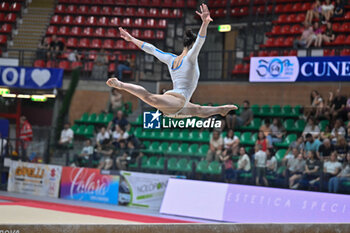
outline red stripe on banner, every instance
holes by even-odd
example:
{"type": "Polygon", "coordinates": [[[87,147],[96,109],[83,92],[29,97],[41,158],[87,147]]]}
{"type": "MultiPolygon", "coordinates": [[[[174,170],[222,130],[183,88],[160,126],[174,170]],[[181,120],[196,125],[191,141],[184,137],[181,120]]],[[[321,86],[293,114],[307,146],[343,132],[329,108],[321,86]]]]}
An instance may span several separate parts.
{"type": "Polygon", "coordinates": [[[5,205],[18,205],[30,207],[39,208],[72,213],[88,215],[115,219],[145,223],[193,223],[193,222],[181,220],[150,216],[137,214],[127,213],[124,212],[107,210],[88,207],[78,206],[48,202],[32,200],[12,197],[4,196],[0,196],[0,200],[12,201],[16,203],[2,203],[5,205]]]}

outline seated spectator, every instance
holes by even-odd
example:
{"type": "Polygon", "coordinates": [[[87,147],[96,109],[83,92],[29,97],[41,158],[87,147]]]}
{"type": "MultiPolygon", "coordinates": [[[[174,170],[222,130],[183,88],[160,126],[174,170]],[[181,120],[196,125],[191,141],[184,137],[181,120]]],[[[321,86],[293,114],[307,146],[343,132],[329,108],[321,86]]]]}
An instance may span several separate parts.
{"type": "Polygon", "coordinates": [[[233,164],[232,159],[233,153],[231,148],[227,148],[229,149],[225,149],[222,154],[219,155],[219,160],[224,164],[225,170],[225,182],[230,182],[234,176],[233,164]]]}
{"type": "Polygon", "coordinates": [[[350,146],[350,126],[348,126],[347,129],[345,138],[347,142],[349,148],[350,146]]]}
{"type": "Polygon", "coordinates": [[[267,118],[265,120],[264,118],[264,123],[260,126],[259,131],[262,131],[264,133],[265,137],[269,137],[268,136],[271,132],[270,125],[271,127],[270,120],[271,119],[267,118]]]}
{"type": "Polygon", "coordinates": [[[320,44],[322,43],[322,29],[320,27],[318,22],[315,22],[313,28],[313,33],[308,39],[307,43],[306,48],[308,48],[310,47],[313,42],[315,47],[316,47],[320,44]]]}
{"type": "Polygon", "coordinates": [[[118,71],[118,79],[122,81],[123,81],[123,71],[130,71],[131,69],[132,64],[133,62],[129,53],[128,55],[127,53],[126,60],[122,61],[119,61],[119,63],[117,67],[118,71]]]}
{"type": "Polygon", "coordinates": [[[240,141],[238,137],[235,134],[234,136],[234,131],[231,129],[229,129],[225,138],[224,139],[224,149],[231,149],[233,155],[237,155],[238,153],[239,145],[240,141]]]}
{"type": "Polygon", "coordinates": [[[325,20],[321,22],[324,24],[330,21],[330,20],[333,15],[334,11],[334,6],[331,2],[330,0],[324,0],[326,1],[322,4],[321,8],[322,6],[322,16],[323,16],[325,20]]]}
{"type": "Polygon", "coordinates": [[[267,156],[266,170],[268,175],[276,176],[277,174],[277,160],[275,156],[274,157],[274,152],[272,148],[268,148],[266,152],[267,156]]]}
{"type": "Polygon", "coordinates": [[[337,89],[331,107],[332,117],[333,119],[337,119],[342,118],[343,120],[347,118],[346,117],[347,114],[345,109],[347,101],[346,97],[341,95],[340,93],[340,89],[337,89]]]}
{"type": "Polygon", "coordinates": [[[286,155],[291,154],[293,149],[297,149],[298,153],[302,153],[303,154],[305,146],[304,139],[304,138],[305,137],[301,136],[297,138],[297,140],[292,142],[289,146],[286,152],[286,155]]]}
{"type": "Polygon", "coordinates": [[[322,143],[317,139],[314,139],[312,135],[310,134],[306,134],[305,138],[306,142],[305,147],[305,152],[307,153],[309,151],[314,151],[314,152],[318,151],[319,148],[322,143]]]}
{"type": "Polygon", "coordinates": [[[223,149],[224,143],[224,141],[219,131],[215,130],[212,135],[210,140],[209,147],[210,145],[207,155],[206,160],[209,162],[213,161],[215,158],[215,161],[219,161],[219,157],[223,149]]]}
{"type": "Polygon", "coordinates": [[[349,147],[346,141],[345,137],[341,136],[339,136],[336,144],[335,149],[337,152],[337,158],[339,162],[343,163],[345,160],[347,154],[350,150],[349,151],[349,147]]]}
{"type": "Polygon", "coordinates": [[[319,19],[320,16],[322,12],[322,8],[320,0],[316,0],[314,4],[313,4],[311,9],[307,11],[305,19],[305,23],[310,24],[311,24],[314,18],[319,19]]]}
{"type": "Polygon", "coordinates": [[[61,132],[60,140],[59,141],[59,145],[63,147],[67,147],[72,144],[74,136],[74,132],[73,131],[70,127],[70,123],[66,123],[64,124],[64,128],[61,132]]]}
{"type": "Polygon", "coordinates": [[[307,154],[307,158],[305,167],[305,171],[304,171],[300,182],[291,188],[298,189],[296,188],[307,189],[309,186],[309,182],[315,180],[319,179],[320,175],[320,172],[321,164],[319,160],[317,160],[316,155],[313,151],[309,151],[307,154]]]}
{"type": "Polygon", "coordinates": [[[316,117],[317,118],[322,115],[322,114],[324,107],[324,101],[322,97],[318,91],[317,90],[313,90],[310,95],[311,106],[310,111],[305,111],[306,113],[307,118],[309,118],[312,116],[316,117]]]}
{"type": "Polygon", "coordinates": [[[339,191],[339,185],[344,182],[349,182],[350,180],[350,152],[348,152],[347,155],[345,162],[343,164],[341,172],[338,175],[331,178],[330,179],[328,185],[328,191],[334,193],[340,192],[339,191]]]}
{"type": "Polygon", "coordinates": [[[255,144],[258,144],[262,146],[262,150],[265,152],[267,151],[268,147],[271,147],[269,141],[265,136],[264,132],[263,131],[259,131],[257,141],[256,140],[255,144]]]}
{"type": "Polygon", "coordinates": [[[75,51],[71,51],[68,55],[67,60],[71,62],[75,62],[80,61],[82,56],[79,54],[77,50],[73,50],[75,51]]]}
{"type": "Polygon", "coordinates": [[[337,152],[335,151],[333,151],[330,157],[330,160],[324,162],[323,168],[324,176],[324,181],[327,182],[333,177],[336,177],[339,173],[341,171],[342,165],[341,163],[337,161],[337,152]]]}
{"type": "Polygon", "coordinates": [[[112,144],[112,140],[108,139],[103,140],[102,144],[101,142],[100,148],[97,148],[96,151],[97,154],[100,159],[100,160],[99,164],[97,168],[100,169],[108,170],[112,168],[113,164],[112,156],[114,152],[114,147],[112,144]]]}
{"type": "Polygon", "coordinates": [[[243,110],[240,115],[241,116],[233,115],[227,115],[226,118],[226,124],[229,129],[233,129],[249,125],[250,123],[253,119],[253,113],[251,109],[250,108],[250,104],[248,100],[245,100],[243,103],[243,110]]]}
{"type": "Polygon", "coordinates": [[[116,126],[114,125],[119,125],[120,127],[124,128],[128,131],[130,129],[130,125],[128,121],[125,117],[123,112],[120,109],[117,113],[116,117],[110,122],[109,121],[108,128],[110,130],[116,126]]]}
{"type": "Polygon", "coordinates": [[[119,154],[121,154],[121,156],[117,157],[116,161],[116,165],[118,170],[125,170],[128,168],[128,164],[132,162],[137,160],[137,158],[140,154],[138,149],[136,147],[132,140],[129,141],[123,140],[121,141],[120,142],[120,150],[119,154]]]}
{"type": "Polygon", "coordinates": [[[323,129],[325,130],[321,132],[320,137],[321,140],[330,139],[331,137],[331,129],[329,125],[326,125],[325,129],[323,129]]]}
{"type": "Polygon", "coordinates": [[[317,157],[320,161],[324,161],[329,160],[329,158],[331,154],[335,149],[334,145],[332,144],[331,143],[329,139],[325,139],[322,144],[321,144],[316,152],[317,157]]]}
{"type": "Polygon", "coordinates": [[[333,16],[336,17],[342,17],[344,13],[344,5],[343,0],[336,0],[335,3],[334,11],[333,16]]]}
{"type": "MultiPolygon", "coordinates": [[[[296,157],[301,153],[303,152],[299,151],[297,147],[294,147],[290,149],[291,153],[285,155],[282,161],[282,164],[286,166],[287,166],[287,163],[288,165],[290,159],[298,158],[296,157]]],[[[286,175],[285,173],[284,175],[286,175]]]]}
{"type": "Polygon", "coordinates": [[[251,171],[251,162],[249,157],[244,147],[240,147],[239,152],[239,158],[238,160],[236,169],[234,171],[234,181],[236,184],[241,174],[248,173],[251,171]]]}
{"type": "MultiPolygon", "coordinates": [[[[324,42],[329,43],[333,41],[334,41],[335,37],[335,35],[332,28],[332,24],[329,22],[328,21],[326,29],[324,33],[323,35],[322,33],[322,38],[321,42],[324,42]]],[[[316,47],[320,47],[322,45],[320,44],[316,47]]]]}
{"type": "Polygon", "coordinates": [[[52,39],[50,43],[48,48],[49,50],[47,55],[48,59],[54,59],[58,58],[65,49],[65,45],[60,39],[59,41],[56,35],[52,35],[52,39]]]}
{"type": "Polygon", "coordinates": [[[313,33],[313,28],[311,24],[307,23],[306,22],[305,27],[302,33],[302,34],[299,39],[294,40],[293,47],[295,49],[301,48],[305,48],[310,37],[312,37],[313,33]]]}
{"type": "Polygon", "coordinates": [[[264,185],[267,186],[268,186],[268,182],[266,176],[266,166],[267,156],[265,152],[263,150],[262,152],[262,147],[260,144],[256,144],[258,145],[255,145],[255,149],[254,160],[256,173],[256,177],[255,182],[256,180],[256,185],[260,186],[260,180],[263,180],[264,185]]]}
{"type": "Polygon", "coordinates": [[[38,45],[37,51],[36,54],[36,59],[42,60],[46,60],[46,58],[47,52],[49,48],[49,43],[48,45],[47,40],[46,38],[42,38],[42,39],[38,45]]]}
{"type": "Polygon", "coordinates": [[[283,139],[284,133],[285,135],[285,130],[280,119],[279,118],[275,118],[273,119],[273,123],[270,127],[271,133],[267,138],[269,143],[272,145],[277,142],[277,143],[282,141],[283,139]]]}
{"type": "Polygon", "coordinates": [[[96,144],[98,148],[101,148],[102,143],[107,139],[110,139],[110,135],[104,126],[102,128],[101,126],[100,132],[97,134],[96,139],[96,144]]]}
{"type": "Polygon", "coordinates": [[[115,131],[112,133],[113,145],[117,147],[115,148],[119,148],[119,142],[123,140],[127,140],[129,136],[128,132],[126,132],[124,128],[119,126],[120,125],[116,125],[115,127],[115,131]]]}
{"type": "Polygon", "coordinates": [[[318,138],[320,133],[320,129],[318,125],[316,125],[315,120],[314,118],[310,117],[308,120],[308,122],[305,127],[303,133],[301,134],[305,137],[306,134],[310,133],[314,138],[318,138]]]}
{"type": "Polygon", "coordinates": [[[99,79],[106,80],[108,77],[108,57],[105,53],[105,51],[102,47],[97,55],[94,62],[93,69],[92,67],[91,79],[95,79],[95,80],[99,79]]]}
{"type": "Polygon", "coordinates": [[[337,141],[337,138],[340,137],[345,137],[346,132],[344,127],[343,126],[342,127],[343,123],[341,119],[337,119],[335,122],[334,127],[331,132],[332,143],[333,141],[334,145],[337,141]]]}
{"type": "Polygon", "coordinates": [[[122,94],[117,90],[119,89],[112,88],[111,91],[110,100],[108,108],[109,109],[108,112],[112,113],[116,113],[120,110],[122,109],[123,103],[123,98],[122,94]]]}
{"type": "Polygon", "coordinates": [[[305,169],[305,165],[306,163],[301,153],[299,153],[298,156],[290,159],[287,164],[287,170],[289,177],[289,188],[291,188],[300,180],[305,169]]]}
{"type": "Polygon", "coordinates": [[[93,148],[91,139],[87,139],[84,144],[84,146],[81,151],[80,154],[75,154],[73,164],[71,165],[76,166],[83,167],[89,160],[91,156],[92,156],[94,152],[94,148],[93,148]]]}

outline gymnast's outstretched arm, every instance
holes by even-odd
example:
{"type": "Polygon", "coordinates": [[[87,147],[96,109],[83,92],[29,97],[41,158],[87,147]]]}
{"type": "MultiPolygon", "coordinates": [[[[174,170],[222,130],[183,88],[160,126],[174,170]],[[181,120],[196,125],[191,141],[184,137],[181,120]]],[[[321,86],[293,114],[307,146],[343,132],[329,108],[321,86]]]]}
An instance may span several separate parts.
{"type": "Polygon", "coordinates": [[[176,55],[169,53],[164,52],[160,50],[154,46],[148,43],[135,38],[128,33],[127,31],[120,27],[119,26],[120,33],[122,38],[129,42],[131,42],[135,44],[138,47],[147,53],[148,53],[156,57],[162,62],[166,64],[171,64],[176,55]]]}

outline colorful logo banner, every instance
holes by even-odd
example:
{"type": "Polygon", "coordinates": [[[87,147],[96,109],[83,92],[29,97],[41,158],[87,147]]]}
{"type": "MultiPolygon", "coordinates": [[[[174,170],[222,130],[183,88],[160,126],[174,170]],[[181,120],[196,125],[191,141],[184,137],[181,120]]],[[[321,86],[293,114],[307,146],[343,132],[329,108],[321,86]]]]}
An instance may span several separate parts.
{"type": "Polygon", "coordinates": [[[63,167],[62,173],[61,186],[60,197],[64,199],[72,199],[76,200],[96,202],[114,204],[118,204],[119,176],[104,175],[100,174],[100,170],[98,169],[83,168],[69,167],[63,167]]]}
{"type": "Polygon", "coordinates": [[[28,194],[41,196],[58,197],[62,170],[62,166],[55,166],[51,165],[30,163],[17,161],[12,161],[10,168],[8,182],[8,191],[28,194]]]}
{"type": "Polygon", "coordinates": [[[40,68],[18,67],[0,66],[0,86],[5,86],[10,87],[32,89],[49,89],[60,88],[62,85],[63,73],[63,69],[49,68],[40,68]]]}
{"type": "Polygon", "coordinates": [[[298,57],[288,56],[286,57],[252,57],[250,61],[250,73],[249,78],[250,82],[279,82],[320,81],[350,81],[350,57],[343,56],[341,57],[298,57]]]}

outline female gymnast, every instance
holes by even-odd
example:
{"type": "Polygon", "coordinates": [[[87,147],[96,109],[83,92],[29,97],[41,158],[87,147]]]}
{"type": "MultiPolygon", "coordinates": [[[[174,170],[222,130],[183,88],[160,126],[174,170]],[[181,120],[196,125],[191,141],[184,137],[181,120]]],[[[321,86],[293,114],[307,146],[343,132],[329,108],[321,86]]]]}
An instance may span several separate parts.
{"type": "Polygon", "coordinates": [[[141,86],[120,81],[116,78],[111,78],[106,82],[108,86],[126,91],[136,96],[146,103],[160,110],[164,115],[175,118],[181,118],[193,116],[204,118],[214,115],[220,114],[224,117],[230,110],[236,110],[237,106],[233,105],[213,106],[202,106],[188,102],[197,86],[200,74],[197,57],[205,40],[208,25],[212,20],[207,6],[203,3],[200,7],[201,12],[196,11],[203,21],[197,37],[190,30],[186,31],[183,44],[184,48],[182,52],[179,56],[169,53],[163,52],[150,44],[139,40],[133,37],[121,27],[119,29],[122,38],[129,42],[133,43],[141,49],[146,52],[153,55],[168,66],[174,88],[161,95],[151,93],[141,86]]]}

